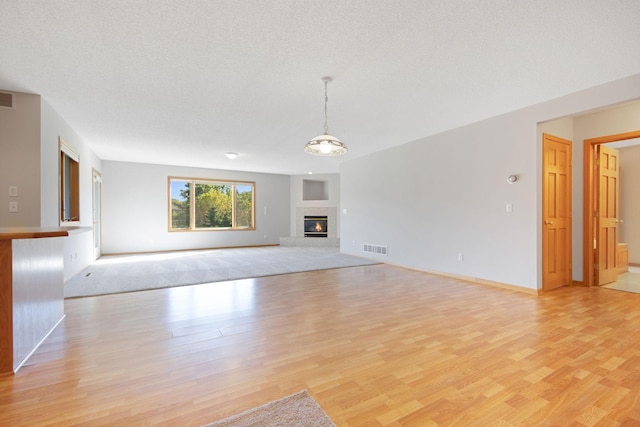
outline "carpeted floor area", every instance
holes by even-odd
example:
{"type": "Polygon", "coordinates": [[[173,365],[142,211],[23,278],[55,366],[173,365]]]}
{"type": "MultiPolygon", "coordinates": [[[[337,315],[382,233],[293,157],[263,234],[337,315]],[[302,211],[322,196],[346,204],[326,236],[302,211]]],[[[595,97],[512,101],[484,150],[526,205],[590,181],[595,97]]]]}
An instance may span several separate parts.
{"type": "Polygon", "coordinates": [[[306,271],[376,264],[379,262],[340,253],[339,248],[273,246],[269,247],[242,248],[188,251],[134,255],[104,256],[65,283],[65,298],[100,295],[232,280],[283,274],[306,271]]]}

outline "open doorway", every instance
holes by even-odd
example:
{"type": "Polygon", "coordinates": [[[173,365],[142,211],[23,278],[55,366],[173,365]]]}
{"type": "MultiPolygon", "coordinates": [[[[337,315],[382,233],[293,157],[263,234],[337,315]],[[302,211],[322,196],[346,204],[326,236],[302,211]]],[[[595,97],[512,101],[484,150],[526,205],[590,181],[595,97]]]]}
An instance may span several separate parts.
{"type": "Polygon", "coordinates": [[[632,140],[640,138],[640,130],[584,140],[584,228],[583,233],[584,239],[583,250],[584,284],[588,286],[600,286],[616,281],[619,273],[625,269],[625,263],[628,263],[628,247],[620,239],[620,230],[623,219],[620,210],[620,155],[618,150],[605,144],[632,140]]]}
{"type": "Polygon", "coordinates": [[[92,172],[92,217],[93,239],[93,261],[97,260],[101,255],[101,196],[102,176],[97,170],[93,169],[92,172]]]}

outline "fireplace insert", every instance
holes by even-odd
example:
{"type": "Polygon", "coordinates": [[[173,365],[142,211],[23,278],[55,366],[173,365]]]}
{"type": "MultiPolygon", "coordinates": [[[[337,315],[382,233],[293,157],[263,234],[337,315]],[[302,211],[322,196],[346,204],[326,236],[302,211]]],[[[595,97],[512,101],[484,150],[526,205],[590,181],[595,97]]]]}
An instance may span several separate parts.
{"type": "Polygon", "coordinates": [[[328,225],[327,216],[304,216],[304,237],[328,237],[328,225]]]}

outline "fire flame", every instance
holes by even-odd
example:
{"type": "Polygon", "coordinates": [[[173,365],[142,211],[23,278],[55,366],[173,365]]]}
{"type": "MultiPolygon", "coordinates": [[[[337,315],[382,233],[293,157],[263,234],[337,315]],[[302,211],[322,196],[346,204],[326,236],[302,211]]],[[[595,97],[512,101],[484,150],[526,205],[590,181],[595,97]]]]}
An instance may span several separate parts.
{"type": "Polygon", "coordinates": [[[316,222],[315,229],[315,231],[319,232],[323,231],[322,228],[321,224],[318,222],[316,222]]]}

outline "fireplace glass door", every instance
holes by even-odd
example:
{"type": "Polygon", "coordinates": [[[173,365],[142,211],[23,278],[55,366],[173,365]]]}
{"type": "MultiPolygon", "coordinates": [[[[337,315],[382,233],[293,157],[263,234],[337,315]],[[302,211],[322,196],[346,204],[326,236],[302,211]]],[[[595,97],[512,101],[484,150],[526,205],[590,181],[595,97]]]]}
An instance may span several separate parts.
{"type": "Polygon", "coordinates": [[[304,216],[304,237],[322,237],[326,238],[328,235],[328,225],[327,216],[304,216]]]}

